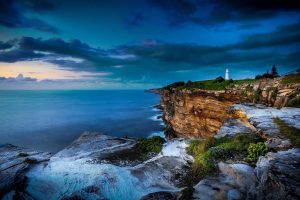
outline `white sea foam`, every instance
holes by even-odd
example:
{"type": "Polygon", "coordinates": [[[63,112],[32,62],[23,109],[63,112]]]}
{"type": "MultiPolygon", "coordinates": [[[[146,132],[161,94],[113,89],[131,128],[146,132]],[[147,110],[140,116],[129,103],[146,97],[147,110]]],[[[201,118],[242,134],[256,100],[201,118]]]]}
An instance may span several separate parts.
{"type": "Polygon", "coordinates": [[[154,121],[157,121],[162,122],[163,121],[161,117],[161,114],[157,114],[149,118],[150,119],[154,121]]]}
{"type": "Polygon", "coordinates": [[[149,193],[160,191],[176,191],[180,190],[171,181],[170,168],[163,167],[164,163],[160,161],[162,157],[165,157],[179,169],[189,161],[193,158],[186,153],[185,149],[188,144],[187,140],[178,139],[174,139],[167,142],[163,147],[162,152],[153,158],[135,167],[120,167],[109,164],[92,164],[88,162],[90,158],[64,158],[52,160],[46,166],[42,165],[37,166],[27,174],[29,182],[26,191],[31,195],[37,199],[47,199],[51,200],[58,199],[72,195],[77,194],[86,199],[91,199],[104,198],[114,200],[137,200],[149,193]],[[90,192],[86,190],[92,187],[99,192],[90,192]]]}
{"type": "Polygon", "coordinates": [[[148,138],[155,136],[159,136],[163,138],[165,138],[165,135],[163,131],[158,131],[160,132],[154,132],[149,135],[148,138]]]}
{"type": "Polygon", "coordinates": [[[160,109],[156,108],[152,108],[152,111],[157,112],[162,112],[160,109]]]}

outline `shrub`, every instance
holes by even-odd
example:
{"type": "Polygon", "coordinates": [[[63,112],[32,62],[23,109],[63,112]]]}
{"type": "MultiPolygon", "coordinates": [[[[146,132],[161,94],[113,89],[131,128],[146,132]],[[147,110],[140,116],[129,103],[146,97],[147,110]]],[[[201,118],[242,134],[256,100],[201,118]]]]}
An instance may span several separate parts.
{"type": "Polygon", "coordinates": [[[257,142],[259,143],[251,143],[248,148],[248,154],[247,159],[249,163],[254,164],[256,163],[259,157],[264,155],[268,152],[268,148],[266,144],[262,142],[257,142]]]}
{"type": "Polygon", "coordinates": [[[261,89],[257,89],[254,93],[254,96],[253,97],[255,102],[259,102],[260,101],[261,93],[262,93],[261,89]]]}
{"type": "Polygon", "coordinates": [[[212,138],[208,138],[204,140],[193,140],[187,149],[187,151],[189,154],[196,155],[202,153],[204,153],[206,151],[215,144],[216,140],[215,138],[211,137],[212,138]]]}
{"type": "Polygon", "coordinates": [[[215,159],[224,159],[230,156],[230,152],[224,148],[219,146],[215,146],[217,147],[213,147],[209,150],[212,152],[210,152],[212,157],[215,159]]]}
{"type": "Polygon", "coordinates": [[[198,176],[196,177],[202,178],[208,174],[209,174],[215,171],[216,167],[215,163],[213,162],[213,158],[211,152],[212,151],[207,151],[207,152],[199,154],[195,157],[195,159],[194,163],[192,167],[193,172],[198,176]]]}
{"type": "Polygon", "coordinates": [[[295,98],[290,99],[287,104],[288,107],[296,107],[300,108],[300,97],[293,97],[295,98]]]}
{"type": "Polygon", "coordinates": [[[216,164],[218,160],[222,159],[222,160],[239,155],[245,155],[246,157],[248,147],[250,143],[254,143],[262,141],[261,137],[254,135],[245,134],[241,134],[232,138],[228,137],[218,138],[220,139],[210,138],[201,141],[197,140],[191,142],[190,146],[187,148],[187,152],[195,156],[195,160],[192,166],[192,173],[195,178],[195,180],[199,180],[203,178],[203,177],[216,171],[216,164]]]}
{"type": "Polygon", "coordinates": [[[290,139],[291,143],[295,146],[300,147],[300,130],[294,127],[290,126],[287,124],[282,120],[278,118],[274,118],[274,122],[279,126],[280,132],[282,135],[289,139],[290,139]]]}
{"type": "Polygon", "coordinates": [[[37,160],[35,160],[37,159],[27,158],[23,161],[29,164],[33,164],[37,162],[37,160]]]}
{"type": "Polygon", "coordinates": [[[28,155],[28,153],[22,152],[21,152],[16,156],[21,157],[27,157],[28,155]]]}
{"type": "Polygon", "coordinates": [[[276,99],[278,93],[278,91],[277,87],[273,87],[275,88],[271,88],[271,97],[273,100],[277,100],[276,99]]]}
{"type": "Polygon", "coordinates": [[[138,140],[137,146],[140,151],[145,153],[152,152],[159,153],[162,149],[163,144],[165,141],[164,139],[159,136],[154,136],[151,138],[143,138],[138,140]]]}
{"type": "Polygon", "coordinates": [[[200,145],[202,141],[198,140],[195,140],[191,141],[191,142],[187,149],[186,149],[188,154],[195,155],[196,155],[199,150],[199,145],[200,145]]]}

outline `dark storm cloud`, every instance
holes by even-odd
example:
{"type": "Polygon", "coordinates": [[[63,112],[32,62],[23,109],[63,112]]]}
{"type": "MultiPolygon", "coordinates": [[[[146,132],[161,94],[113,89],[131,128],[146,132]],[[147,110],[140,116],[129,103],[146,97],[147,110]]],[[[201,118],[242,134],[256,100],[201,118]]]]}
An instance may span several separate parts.
{"type": "Polygon", "coordinates": [[[159,8],[165,12],[168,18],[169,23],[172,25],[180,24],[186,22],[191,22],[203,25],[214,25],[218,23],[229,22],[254,21],[261,19],[265,19],[276,16],[278,14],[284,12],[291,12],[300,10],[300,2],[293,0],[263,0],[245,0],[241,1],[231,0],[148,0],[151,4],[159,8]]]}
{"type": "MultiPolygon", "coordinates": [[[[44,60],[64,66],[70,68],[73,64],[73,68],[76,69],[81,64],[76,64],[76,60],[73,62],[65,61],[60,59],[61,57],[70,56],[74,59],[79,58],[86,62],[90,62],[98,66],[109,66],[122,64],[128,62],[121,56],[125,56],[119,52],[121,50],[103,50],[99,48],[94,48],[78,40],[65,41],[61,39],[56,38],[45,40],[38,38],[27,37],[23,37],[17,40],[14,40],[14,48],[8,51],[0,52],[0,61],[9,62],[13,62],[27,60],[31,60],[40,59],[44,60]]],[[[90,65],[90,63],[85,63],[85,66],[90,65]]]]}
{"type": "Polygon", "coordinates": [[[149,76],[156,77],[161,73],[165,73],[187,70],[194,70],[211,66],[239,66],[240,70],[248,66],[256,66],[258,71],[260,66],[272,65],[274,63],[288,66],[292,68],[300,65],[299,56],[300,42],[300,23],[290,25],[282,26],[273,32],[246,36],[239,42],[233,44],[221,46],[208,46],[187,43],[175,44],[156,41],[147,42],[142,42],[138,44],[120,46],[113,49],[105,50],[99,48],[93,47],[78,40],[65,41],[57,38],[45,40],[28,37],[24,37],[18,40],[14,40],[14,46],[7,51],[0,52],[0,61],[13,62],[23,60],[42,60],[53,63],[70,70],[94,72],[101,71],[111,72],[114,78],[122,77],[122,80],[136,80],[145,81],[149,76]],[[289,49],[289,51],[283,51],[282,46],[289,49]]]}
{"type": "Polygon", "coordinates": [[[54,7],[54,5],[48,2],[40,0],[0,0],[0,25],[12,28],[31,28],[45,32],[58,33],[59,31],[57,28],[51,25],[46,22],[39,19],[27,17],[26,14],[29,13],[39,13],[52,10],[54,7]]]}
{"type": "Polygon", "coordinates": [[[192,20],[193,15],[197,12],[198,7],[195,1],[183,0],[149,0],[149,1],[152,5],[156,6],[161,9],[167,14],[168,20],[171,25],[175,25],[186,21],[192,20]]]}
{"type": "Polygon", "coordinates": [[[135,55],[142,60],[151,62],[157,61],[164,65],[168,63],[171,64],[169,67],[159,69],[162,71],[173,71],[181,69],[193,69],[196,67],[200,67],[214,65],[225,65],[231,63],[248,62],[254,59],[265,60],[274,55],[272,52],[267,53],[265,52],[260,52],[254,53],[249,51],[237,52],[232,48],[228,46],[220,47],[205,46],[189,44],[157,44],[159,45],[143,46],[127,46],[123,47],[127,52],[135,55]]]}
{"type": "Polygon", "coordinates": [[[267,33],[263,33],[255,34],[245,37],[243,41],[239,43],[233,45],[233,47],[239,48],[242,49],[250,49],[263,47],[262,48],[268,47],[281,46],[300,44],[300,22],[297,23],[293,24],[279,27],[273,32],[267,33]]]}
{"type": "Polygon", "coordinates": [[[11,40],[6,42],[0,41],[0,50],[3,50],[12,48],[14,46],[14,42],[15,41],[11,40]]]}
{"type": "Polygon", "coordinates": [[[40,58],[44,57],[44,55],[39,53],[36,53],[31,50],[21,49],[14,49],[14,50],[2,52],[0,52],[0,61],[7,62],[15,62],[20,61],[31,60],[40,58]]]}
{"type": "Polygon", "coordinates": [[[56,53],[68,55],[77,55],[79,56],[89,54],[96,54],[94,53],[102,54],[102,52],[95,49],[84,43],[83,43],[79,40],[72,40],[68,42],[58,38],[56,38],[45,40],[38,38],[38,39],[30,37],[24,37],[20,39],[19,44],[21,49],[28,49],[56,53]]]}

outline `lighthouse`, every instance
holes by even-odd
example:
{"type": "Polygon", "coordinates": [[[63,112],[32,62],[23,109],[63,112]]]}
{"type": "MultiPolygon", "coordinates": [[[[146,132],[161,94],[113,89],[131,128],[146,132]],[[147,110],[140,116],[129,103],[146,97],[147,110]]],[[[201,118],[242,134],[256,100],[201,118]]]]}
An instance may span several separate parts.
{"type": "Polygon", "coordinates": [[[225,76],[225,80],[229,80],[230,79],[229,76],[229,71],[227,67],[226,69],[225,76]]]}

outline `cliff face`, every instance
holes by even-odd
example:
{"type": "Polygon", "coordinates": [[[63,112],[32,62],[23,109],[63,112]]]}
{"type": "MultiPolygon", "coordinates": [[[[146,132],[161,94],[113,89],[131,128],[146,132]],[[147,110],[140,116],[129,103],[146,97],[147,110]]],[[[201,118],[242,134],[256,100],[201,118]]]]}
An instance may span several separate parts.
{"type": "MultiPolygon", "coordinates": [[[[233,117],[229,110],[231,105],[233,105],[233,101],[223,96],[219,96],[215,94],[203,93],[204,92],[190,94],[185,92],[179,91],[164,90],[162,93],[161,104],[164,110],[164,115],[163,117],[166,123],[166,132],[168,137],[187,137],[191,138],[204,137],[208,137],[212,135],[212,134],[216,134],[226,119],[233,117]]],[[[236,98],[233,95],[232,98],[236,98]]]]}
{"type": "Polygon", "coordinates": [[[238,85],[229,91],[240,96],[243,100],[243,102],[261,103],[268,106],[277,107],[282,107],[291,106],[292,102],[299,100],[299,96],[300,84],[298,83],[291,83],[285,84],[282,77],[278,78],[272,79],[265,79],[249,84],[244,84],[238,85]]]}
{"type": "Polygon", "coordinates": [[[300,102],[300,96],[299,92],[300,88],[300,84],[286,84],[282,83],[282,78],[277,78],[275,79],[266,79],[250,83],[237,84],[231,89],[219,91],[213,90],[203,90],[195,88],[189,89],[182,87],[182,82],[178,88],[178,86],[165,88],[160,91],[161,97],[161,105],[164,111],[163,118],[166,124],[166,128],[165,133],[169,138],[176,137],[201,138],[211,137],[218,133],[219,129],[227,119],[234,118],[240,118],[237,112],[232,112],[230,108],[234,103],[260,103],[268,106],[281,107],[288,106],[296,102],[300,102]]]}

